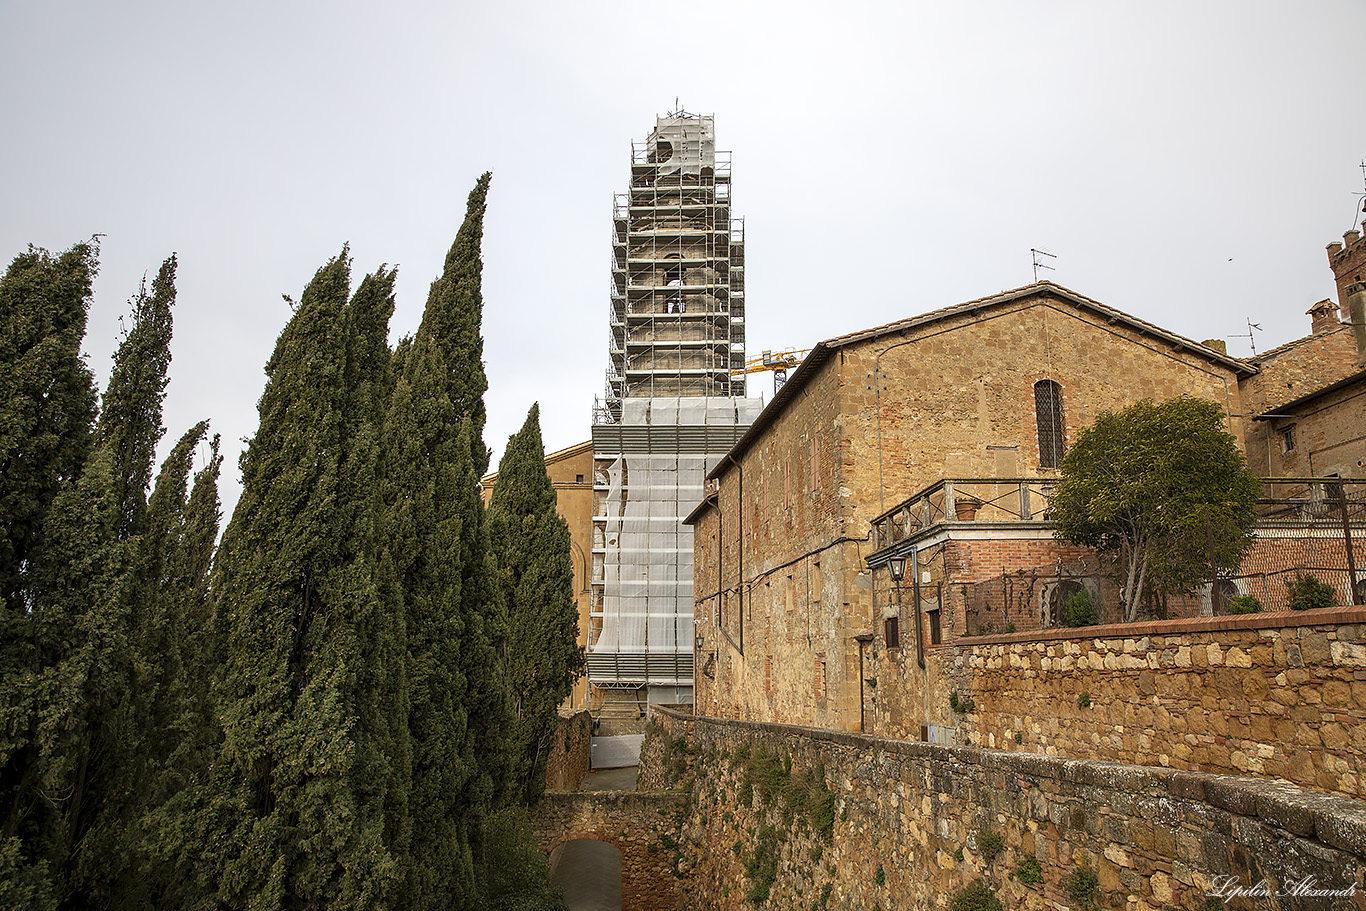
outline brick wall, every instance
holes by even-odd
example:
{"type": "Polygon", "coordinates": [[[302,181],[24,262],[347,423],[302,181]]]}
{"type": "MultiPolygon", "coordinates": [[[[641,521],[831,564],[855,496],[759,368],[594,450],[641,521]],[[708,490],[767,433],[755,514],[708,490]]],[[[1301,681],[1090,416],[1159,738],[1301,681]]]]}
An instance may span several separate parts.
{"type": "MultiPolygon", "coordinates": [[[[659,714],[661,737],[687,737],[698,758],[690,808],[678,837],[681,867],[691,879],[683,908],[729,911],[753,907],[747,896],[759,877],[745,868],[758,840],[770,844],[776,869],[763,907],[776,910],[942,908],[958,890],[981,878],[1010,909],[1074,908],[1081,904],[1064,885],[1082,868],[1095,874],[1098,889],[1085,900],[1132,911],[1207,910],[1211,891],[1226,881],[1250,888],[1265,879],[1274,893],[1314,878],[1319,887],[1362,890],[1366,883],[1366,811],[1358,801],[1257,780],[1038,755],[907,742],[826,730],[688,716],[670,710],[659,714]],[[777,757],[783,781],[816,773],[834,795],[833,827],[828,840],[812,829],[804,800],[770,794],[755,784],[753,756],[777,757]],[[1028,882],[1018,874],[1028,860],[1036,864],[1042,882],[1028,882]]],[[[1256,908],[1360,908],[1352,899],[1316,901],[1275,897],[1257,902],[1256,908]]],[[[1252,907],[1251,900],[1239,899],[1228,907],[1252,907]]]]}

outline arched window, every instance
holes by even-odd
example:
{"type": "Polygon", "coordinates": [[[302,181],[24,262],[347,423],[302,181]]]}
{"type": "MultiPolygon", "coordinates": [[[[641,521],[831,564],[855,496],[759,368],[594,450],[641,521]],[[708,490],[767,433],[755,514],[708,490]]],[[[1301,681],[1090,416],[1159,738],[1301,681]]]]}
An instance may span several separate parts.
{"type": "Polygon", "coordinates": [[[1062,394],[1061,385],[1051,380],[1041,380],[1034,385],[1040,460],[1040,469],[1055,469],[1059,467],[1066,448],[1064,429],[1062,394]]]}

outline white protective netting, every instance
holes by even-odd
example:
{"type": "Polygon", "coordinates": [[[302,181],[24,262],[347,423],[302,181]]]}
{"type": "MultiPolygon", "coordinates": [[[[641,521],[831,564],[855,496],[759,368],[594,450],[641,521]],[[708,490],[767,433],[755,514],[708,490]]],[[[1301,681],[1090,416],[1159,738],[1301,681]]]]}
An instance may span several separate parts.
{"type": "MultiPolygon", "coordinates": [[[[604,501],[602,629],[591,649],[594,653],[639,654],[684,654],[692,652],[693,550],[692,528],[680,522],[702,499],[706,473],[717,464],[723,453],[655,453],[619,455],[607,469],[608,490],[604,501]]],[[[663,426],[732,426],[750,424],[762,406],[760,400],[723,398],[654,398],[623,401],[623,424],[663,426]]]]}

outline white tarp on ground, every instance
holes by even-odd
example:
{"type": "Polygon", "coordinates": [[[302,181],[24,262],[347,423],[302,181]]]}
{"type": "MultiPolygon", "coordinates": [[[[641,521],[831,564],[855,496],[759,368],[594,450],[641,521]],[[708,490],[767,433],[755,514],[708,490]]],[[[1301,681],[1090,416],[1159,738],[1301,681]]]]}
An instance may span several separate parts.
{"type": "Polygon", "coordinates": [[[590,743],[590,763],[592,769],[605,769],[635,766],[639,764],[639,757],[644,738],[644,734],[592,737],[590,743]]]}

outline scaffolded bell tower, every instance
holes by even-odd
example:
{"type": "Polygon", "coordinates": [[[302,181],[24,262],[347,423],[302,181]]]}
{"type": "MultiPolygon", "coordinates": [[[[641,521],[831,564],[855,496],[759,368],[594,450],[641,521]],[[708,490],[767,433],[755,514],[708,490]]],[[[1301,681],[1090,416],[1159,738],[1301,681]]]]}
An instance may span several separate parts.
{"type": "Polygon", "coordinates": [[[731,216],[730,153],[715,150],[713,118],[679,111],[660,118],[646,142],[633,144],[630,189],[614,198],[609,364],[605,400],[596,408],[593,432],[595,498],[588,666],[590,701],[603,715],[643,713],[649,702],[690,702],[693,681],[692,530],[680,522],[702,499],[704,478],[758,415],[762,402],[744,397],[744,362],[744,222],[731,216]]]}

